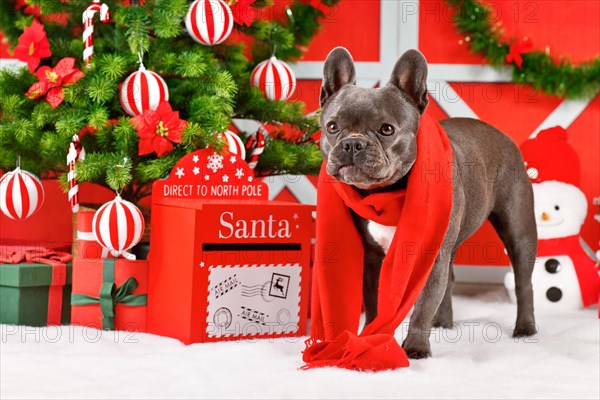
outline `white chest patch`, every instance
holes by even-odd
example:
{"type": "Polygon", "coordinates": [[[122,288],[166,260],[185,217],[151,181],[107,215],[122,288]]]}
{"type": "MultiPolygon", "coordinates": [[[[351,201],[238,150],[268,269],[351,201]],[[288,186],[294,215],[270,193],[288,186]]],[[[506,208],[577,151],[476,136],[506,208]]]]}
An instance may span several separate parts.
{"type": "Polygon", "coordinates": [[[382,225],[372,221],[369,221],[367,228],[369,233],[372,237],[376,243],[378,243],[385,253],[387,254],[389,248],[396,230],[396,226],[390,226],[382,225]]]}

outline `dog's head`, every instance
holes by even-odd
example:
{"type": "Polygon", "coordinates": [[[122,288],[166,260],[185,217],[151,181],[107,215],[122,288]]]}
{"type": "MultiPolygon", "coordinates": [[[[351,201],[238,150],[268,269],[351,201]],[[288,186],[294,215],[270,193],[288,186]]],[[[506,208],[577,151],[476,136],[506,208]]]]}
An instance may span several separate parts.
{"type": "Polygon", "coordinates": [[[321,139],[321,148],[326,161],[328,174],[341,181],[361,189],[374,189],[392,185],[407,174],[415,162],[416,154],[416,138],[420,117],[428,103],[426,86],[427,70],[426,60],[421,53],[415,50],[409,50],[397,61],[388,84],[380,88],[362,88],[356,86],[356,75],[354,63],[350,54],[345,48],[337,47],[331,51],[326,60],[320,97],[322,134],[321,139]]]}

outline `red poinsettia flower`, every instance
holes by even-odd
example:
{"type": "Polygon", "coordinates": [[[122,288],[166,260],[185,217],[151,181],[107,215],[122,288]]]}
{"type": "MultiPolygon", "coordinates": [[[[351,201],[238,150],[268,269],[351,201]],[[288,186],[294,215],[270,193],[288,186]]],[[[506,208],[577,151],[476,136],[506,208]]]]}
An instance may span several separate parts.
{"type": "Polygon", "coordinates": [[[522,54],[529,52],[533,49],[533,42],[527,37],[523,37],[525,38],[519,39],[512,44],[509,49],[509,53],[506,55],[505,60],[509,63],[513,62],[517,65],[519,69],[522,69],[522,62],[523,64],[522,54]]]}
{"type": "Polygon", "coordinates": [[[252,5],[255,0],[238,0],[233,5],[230,1],[231,8],[234,20],[238,25],[243,25],[250,26],[254,20],[257,16],[257,12],[252,5]]]}
{"type": "Polygon", "coordinates": [[[18,59],[27,63],[30,71],[33,72],[39,66],[41,58],[50,57],[52,54],[50,50],[50,47],[43,25],[34,19],[31,26],[24,29],[24,33],[19,38],[18,43],[14,50],[14,56],[18,59]]]}
{"type": "Polygon", "coordinates": [[[167,101],[163,101],[158,106],[156,110],[147,110],[141,115],[137,115],[131,119],[133,125],[138,132],[137,134],[140,138],[138,152],[139,156],[155,152],[159,158],[173,150],[173,143],[181,143],[181,137],[183,129],[187,126],[187,122],[179,118],[179,112],[172,110],[171,106],[167,101]]]}
{"type": "Polygon", "coordinates": [[[75,63],[75,59],[71,57],[61,59],[54,68],[43,66],[39,68],[35,75],[40,80],[30,87],[26,94],[31,99],[36,99],[46,95],[46,99],[50,105],[54,108],[61,104],[64,98],[63,86],[72,85],[84,76],[83,72],[74,67],[75,63]]]}
{"type": "Polygon", "coordinates": [[[22,11],[26,14],[33,15],[37,17],[41,17],[40,9],[39,5],[30,5],[24,0],[17,0],[15,4],[14,9],[17,10],[22,9],[20,8],[24,7],[26,8],[22,11]]]}

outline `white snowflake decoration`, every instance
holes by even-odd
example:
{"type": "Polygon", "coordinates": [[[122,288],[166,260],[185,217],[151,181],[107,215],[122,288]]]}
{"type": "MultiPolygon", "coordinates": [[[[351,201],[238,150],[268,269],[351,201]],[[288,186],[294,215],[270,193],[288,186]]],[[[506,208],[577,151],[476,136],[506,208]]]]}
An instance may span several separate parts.
{"type": "Polygon", "coordinates": [[[180,179],[185,175],[184,170],[182,167],[178,167],[176,172],[175,175],[180,179]]]}
{"type": "Polygon", "coordinates": [[[243,168],[237,168],[236,171],[235,176],[239,179],[241,179],[244,175],[244,173],[243,168]]]}
{"type": "Polygon", "coordinates": [[[235,163],[237,160],[236,156],[234,155],[233,154],[230,158],[230,162],[233,163],[235,163]]]}
{"type": "Polygon", "coordinates": [[[222,179],[224,183],[227,183],[229,179],[229,176],[227,175],[223,175],[222,179]]]}
{"type": "Polygon", "coordinates": [[[193,173],[194,175],[198,175],[200,172],[200,168],[198,167],[194,167],[193,169],[193,173]]]}
{"type": "Polygon", "coordinates": [[[253,181],[253,177],[251,176],[248,177],[248,182],[252,182],[253,181]]]}
{"type": "Polygon", "coordinates": [[[210,178],[210,176],[209,175],[205,175],[204,178],[205,180],[209,180],[210,178]]]}
{"type": "Polygon", "coordinates": [[[199,157],[198,155],[194,155],[192,159],[194,163],[197,163],[199,161],[199,157]]]}
{"type": "Polygon", "coordinates": [[[212,156],[208,156],[208,161],[207,168],[213,171],[215,174],[218,170],[223,168],[223,161],[224,157],[215,152],[212,156]]]}

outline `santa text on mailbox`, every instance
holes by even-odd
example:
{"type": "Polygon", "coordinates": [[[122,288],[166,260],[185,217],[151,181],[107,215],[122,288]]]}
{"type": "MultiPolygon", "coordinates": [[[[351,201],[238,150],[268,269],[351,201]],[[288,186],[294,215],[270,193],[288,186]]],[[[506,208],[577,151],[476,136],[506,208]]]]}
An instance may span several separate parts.
{"type": "Polygon", "coordinates": [[[290,225],[289,221],[285,219],[278,220],[274,219],[273,215],[269,215],[267,219],[251,219],[247,220],[243,219],[236,219],[233,211],[225,211],[220,216],[220,220],[219,238],[224,239],[234,238],[241,239],[252,238],[250,239],[281,238],[291,238],[290,225]]]}

